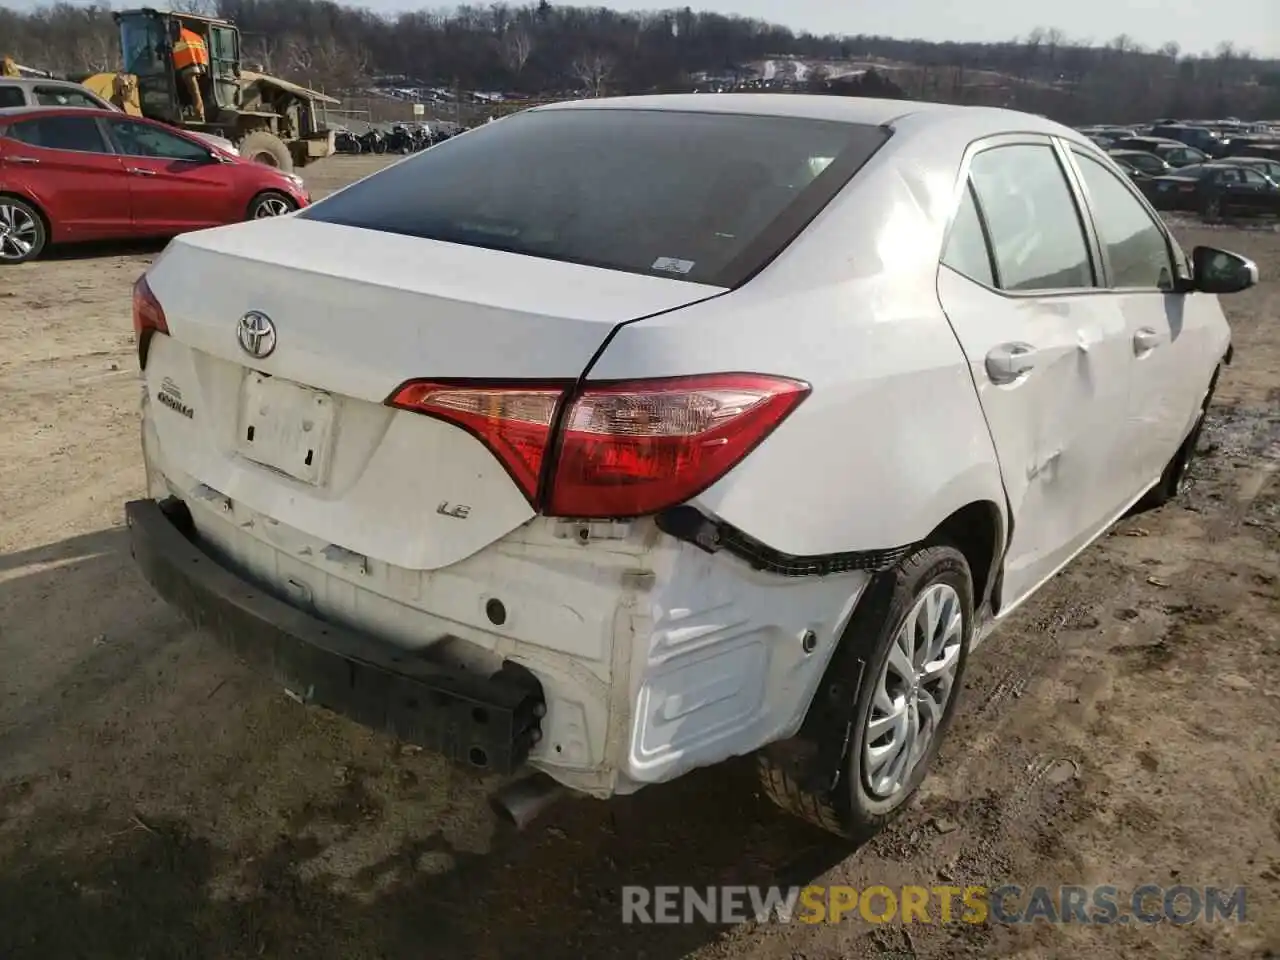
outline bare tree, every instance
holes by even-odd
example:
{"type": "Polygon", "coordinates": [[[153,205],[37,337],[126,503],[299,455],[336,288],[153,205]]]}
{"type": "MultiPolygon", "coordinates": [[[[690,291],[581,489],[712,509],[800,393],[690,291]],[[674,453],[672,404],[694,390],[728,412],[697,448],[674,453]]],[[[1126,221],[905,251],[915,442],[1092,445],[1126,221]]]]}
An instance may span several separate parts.
{"type": "Polygon", "coordinates": [[[218,0],[173,0],[167,5],[176,13],[188,13],[200,16],[216,17],[220,13],[218,0]]]}
{"type": "Polygon", "coordinates": [[[311,47],[305,38],[292,35],[285,39],[285,56],[286,72],[298,76],[308,76],[313,70],[313,60],[311,47]]]}
{"type": "Polygon", "coordinates": [[[530,33],[521,27],[506,30],[503,38],[501,51],[504,64],[509,68],[512,73],[518,76],[523,70],[534,49],[534,42],[530,33]]]}
{"type": "Polygon", "coordinates": [[[280,44],[271,36],[264,34],[259,34],[246,39],[243,44],[242,51],[243,58],[252,69],[268,74],[276,74],[280,49],[280,44]]]}
{"type": "Polygon", "coordinates": [[[608,53],[597,51],[583,54],[572,62],[572,74],[584,83],[593,96],[600,96],[606,82],[611,76],[616,65],[615,59],[608,53]]]}

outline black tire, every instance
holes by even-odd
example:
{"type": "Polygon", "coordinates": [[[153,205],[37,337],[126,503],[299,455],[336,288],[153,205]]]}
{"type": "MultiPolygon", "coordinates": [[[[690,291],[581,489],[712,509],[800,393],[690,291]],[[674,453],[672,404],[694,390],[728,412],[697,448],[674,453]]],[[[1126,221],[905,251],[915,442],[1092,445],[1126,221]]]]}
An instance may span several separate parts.
{"type": "Polygon", "coordinates": [[[16,197],[0,194],[0,265],[11,265],[28,262],[40,256],[48,242],[48,231],[44,217],[34,206],[16,197]]]}
{"type": "Polygon", "coordinates": [[[251,201],[246,212],[246,219],[250,220],[271,218],[295,211],[298,207],[294,200],[283,193],[275,191],[263,191],[255,196],[251,201]]]}
{"type": "MultiPolygon", "coordinates": [[[[875,835],[902,810],[920,786],[952,722],[962,687],[973,631],[974,606],[972,577],[964,554],[950,545],[938,544],[920,548],[902,562],[858,604],[842,639],[842,644],[858,643],[865,651],[856,659],[866,664],[854,707],[851,735],[842,762],[842,771],[835,790],[820,792],[805,788],[766,750],[758,754],[758,767],[764,792],[783,809],[827,831],[860,843],[875,835]],[[918,598],[936,584],[950,585],[959,601],[962,622],[958,656],[951,692],[932,738],[901,788],[888,798],[878,797],[871,792],[864,769],[864,737],[871,718],[875,690],[899,630],[918,598]]],[[[847,679],[850,689],[857,680],[856,676],[847,679]]]]}
{"type": "Polygon", "coordinates": [[[292,172],[294,168],[294,161],[286,144],[278,137],[268,131],[258,130],[248,134],[239,141],[238,150],[243,158],[288,172],[292,172]]]}
{"type": "Polygon", "coordinates": [[[1190,465],[1195,455],[1221,370],[1220,364],[1212,377],[1198,416],[1192,429],[1163,471],[1157,483],[1140,501],[1132,513],[1145,512],[1162,506],[1180,497],[1186,488],[1186,480],[1190,465]]]}
{"type": "Polygon", "coordinates": [[[1202,203],[1202,215],[1208,219],[1219,219],[1224,215],[1225,209],[1222,199],[1214,195],[1208,195],[1202,203]]]}

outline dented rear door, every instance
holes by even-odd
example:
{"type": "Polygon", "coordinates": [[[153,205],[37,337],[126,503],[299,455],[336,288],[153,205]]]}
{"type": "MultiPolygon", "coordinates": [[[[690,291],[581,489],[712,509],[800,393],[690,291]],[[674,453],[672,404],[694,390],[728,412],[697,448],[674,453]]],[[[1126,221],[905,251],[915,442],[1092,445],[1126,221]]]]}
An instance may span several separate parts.
{"type": "MultiPolygon", "coordinates": [[[[1061,237],[1062,224],[1053,222],[1054,204],[1071,202],[1065,179],[1056,200],[1052,181],[1028,193],[1024,178],[1013,191],[1018,214],[1030,212],[1030,219],[1018,220],[1008,205],[988,217],[987,226],[997,257],[993,272],[973,192],[967,191],[950,238],[938,282],[939,299],[966,356],[998,456],[1013,524],[1005,562],[1004,601],[1016,601],[1063,565],[1117,516],[1132,498],[1140,480],[1127,408],[1132,356],[1125,321],[1110,295],[1092,287],[1092,263],[1083,234],[1068,243],[1061,237]],[[1000,258],[1007,263],[1008,283],[1016,283],[1015,268],[1027,272],[1035,259],[1068,264],[1064,273],[1044,276],[1042,292],[1023,279],[1018,290],[1001,291],[1000,258]]],[[[1006,166],[1012,176],[1025,160],[1057,162],[1052,147],[1044,154],[1024,155],[1006,166]]]]}

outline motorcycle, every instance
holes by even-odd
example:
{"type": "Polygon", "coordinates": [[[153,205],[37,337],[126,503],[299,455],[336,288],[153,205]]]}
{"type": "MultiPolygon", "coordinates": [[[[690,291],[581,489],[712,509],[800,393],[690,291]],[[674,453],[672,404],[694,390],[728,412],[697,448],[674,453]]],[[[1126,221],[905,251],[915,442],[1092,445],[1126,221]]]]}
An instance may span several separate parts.
{"type": "Polygon", "coordinates": [[[363,152],[363,146],[360,139],[348,130],[342,130],[337,132],[335,139],[335,149],[337,153],[352,154],[359,154],[363,152]]]}
{"type": "Polygon", "coordinates": [[[387,151],[387,138],[380,130],[371,130],[359,137],[363,152],[367,152],[377,154],[385,154],[387,151]]]}

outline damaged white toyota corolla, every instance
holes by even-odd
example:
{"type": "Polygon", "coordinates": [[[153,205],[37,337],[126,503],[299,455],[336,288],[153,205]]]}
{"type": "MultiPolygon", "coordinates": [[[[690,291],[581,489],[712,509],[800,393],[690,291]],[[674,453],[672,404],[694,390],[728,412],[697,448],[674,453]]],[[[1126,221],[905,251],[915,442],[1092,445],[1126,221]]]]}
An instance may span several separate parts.
{"type": "Polygon", "coordinates": [[[847,836],[874,832],[918,787],[954,712],[969,651],[991,628],[1134,505],[1176,494],[1220,367],[1230,359],[1229,330],[1215,296],[1256,283],[1256,267],[1237,255],[1201,247],[1188,260],[1126,176],[1083,136],[1039,117],[997,110],[832,97],[703,95],[595,100],[527,110],[411,157],[290,217],[192,233],[175,240],[135,287],[134,319],[145,382],[143,432],[149,498],[127,505],[134,555],[154,588],[201,627],[265,669],[291,693],[490,773],[532,773],[503,796],[520,821],[561,786],[603,798],[739,755],[757,753],[767,789],[785,807],[847,836]]]}

